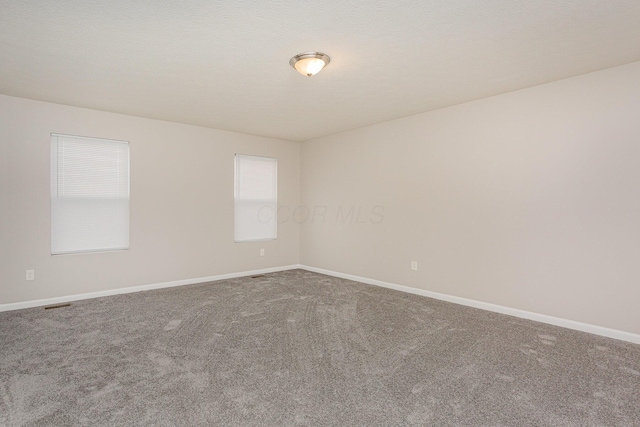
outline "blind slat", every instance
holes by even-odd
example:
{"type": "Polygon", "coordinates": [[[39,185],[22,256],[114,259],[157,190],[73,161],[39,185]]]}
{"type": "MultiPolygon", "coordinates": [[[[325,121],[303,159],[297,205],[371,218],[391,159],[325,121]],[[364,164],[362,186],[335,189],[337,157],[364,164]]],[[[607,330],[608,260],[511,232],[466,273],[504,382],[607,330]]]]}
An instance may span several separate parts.
{"type": "Polygon", "coordinates": [[[129,249],[129,145],[125,142],[52,134],[51,143],[51,216],[52,229],[51,252],[56,254],[129,249]]]}
{"type": "Polygon", "coordinates": [[[235,207],[234,211],[235,219],[235,242],[242,242],[260,240],[271,240],[277,238],[277,159],[273,158],[239,155],[235,155],[235,207]]]}

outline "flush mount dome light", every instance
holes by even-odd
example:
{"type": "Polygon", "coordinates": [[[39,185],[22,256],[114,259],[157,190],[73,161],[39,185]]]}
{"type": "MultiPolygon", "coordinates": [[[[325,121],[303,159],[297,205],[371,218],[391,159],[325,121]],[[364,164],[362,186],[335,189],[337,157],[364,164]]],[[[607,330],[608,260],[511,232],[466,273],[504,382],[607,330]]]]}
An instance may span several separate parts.
{"type": "Polygon", "coordinates": [[[290,65],[296,69],[301,74],[309,77],[314,75],[321,71],[330,61],[330,57],[324,53],[316,52],[307,52],[293,56],[290,61],[290,65]]]}

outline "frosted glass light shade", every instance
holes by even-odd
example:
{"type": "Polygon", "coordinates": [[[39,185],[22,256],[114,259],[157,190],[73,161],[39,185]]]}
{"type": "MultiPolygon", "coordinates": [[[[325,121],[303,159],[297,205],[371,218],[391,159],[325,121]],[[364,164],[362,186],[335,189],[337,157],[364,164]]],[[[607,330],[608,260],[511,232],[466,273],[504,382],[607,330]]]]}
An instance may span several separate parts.
{"type": "Polygon", "coordinates": [[[294,56],[290,61],[290,65],[296,69],[300,74],[311,77],[321,71],[330,61],[329,56],[323,53],[317,52],[307,52],[294,56]]]}
{"type": "Polygon", "coordinates": [[[316,74],[324,68],[325,64],[323,60],[316,58],[308,58],[297,61],[295,65],[295,69],[302,74],[307,76],[311,76],[316,74]]]}

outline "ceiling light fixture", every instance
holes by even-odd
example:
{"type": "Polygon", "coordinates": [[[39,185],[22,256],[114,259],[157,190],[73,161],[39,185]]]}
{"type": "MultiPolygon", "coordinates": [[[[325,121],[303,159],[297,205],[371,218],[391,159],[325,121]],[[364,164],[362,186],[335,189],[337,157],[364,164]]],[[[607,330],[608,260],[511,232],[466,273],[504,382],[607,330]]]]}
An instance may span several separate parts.
{"type": "Polygon", "coordinates": [[[316,52],[306,52],[293,56],[289,62],[291,66],[297,70],[301,74],[309,77],[314,75],[321,71],[330,61],[330,57],[324,53],[316,52]]]}

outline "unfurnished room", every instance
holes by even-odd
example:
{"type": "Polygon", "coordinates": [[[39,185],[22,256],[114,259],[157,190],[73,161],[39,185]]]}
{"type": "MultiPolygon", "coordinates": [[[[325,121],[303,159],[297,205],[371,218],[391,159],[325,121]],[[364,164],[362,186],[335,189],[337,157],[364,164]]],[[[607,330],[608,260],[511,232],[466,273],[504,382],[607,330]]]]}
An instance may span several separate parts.
{"type": "Polygon", "coordinates": [[[0,426],[640,426],[640,2],[636,0],[262,1],[0,0],[0,426]]]}

